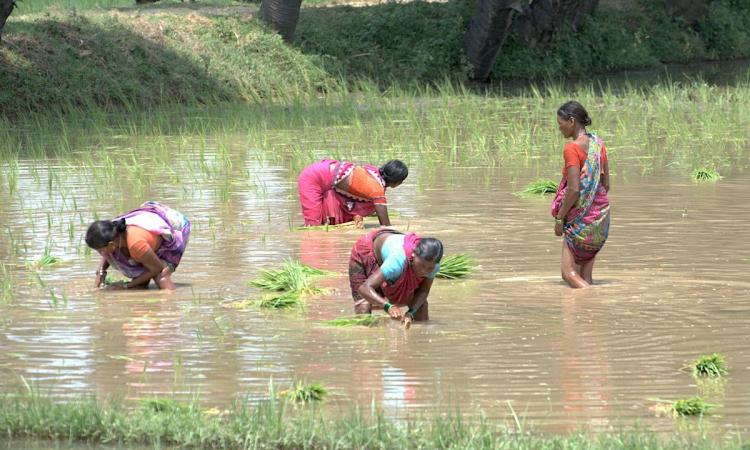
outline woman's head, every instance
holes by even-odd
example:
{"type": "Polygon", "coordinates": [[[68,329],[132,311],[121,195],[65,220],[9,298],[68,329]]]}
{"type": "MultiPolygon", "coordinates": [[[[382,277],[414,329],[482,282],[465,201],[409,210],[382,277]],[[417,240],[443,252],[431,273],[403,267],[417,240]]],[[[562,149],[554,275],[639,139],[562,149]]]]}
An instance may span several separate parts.
{"type": "Polygon", "coordinates": [[[408,168],[405,163],[399,160],[390,160],[379,168],[380,173],[388,187],[394,188],[400,185],[408,176],[408,168]]]}
{"type": "Polygon", "coordinates": [[[86,234],[85,241],[89,247],[102,253],[113,252],[116,248],[116,239],[126,231],[126,223],[124,219],[120,219],[113,221],[103,220],[93,222],[89,227],[86,234]]]}
{"type": "Polygon", "coordinates": [[[443,245],[441,241],[435,238],[421,238],[415,248],[413,253],[414,255],[412,264],[417,276],[423,278],[433,272],[436,266],[441,260],[443,256],[443,245]]]}
{"type": "Polygon", "coordinates": [[[586,109],[578,102],[574,100],[571,100],[560,106],[557,112],[557,119],[560,131],[566,137],[576,137],[576,133],[582,128],[591,125],[592,121],[586,109]]]}

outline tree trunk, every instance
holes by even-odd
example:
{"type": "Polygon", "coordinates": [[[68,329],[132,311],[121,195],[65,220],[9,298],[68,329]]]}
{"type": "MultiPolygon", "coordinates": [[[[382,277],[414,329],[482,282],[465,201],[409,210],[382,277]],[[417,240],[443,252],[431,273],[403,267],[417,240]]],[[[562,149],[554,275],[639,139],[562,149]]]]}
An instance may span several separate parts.
{"type": "Polygon", "coordinates": [[[476,5],[474,14],[469,23],[464,37],[464,49],[472,68],[471,79],[482,81],[487,80],[498,53],[507,36],[509,27],[514,13],[514,8],[520,8],[520,2],[512,0],[478,0],[476,5]]]}
{"type": "Polygon", "coordinates": [[[551,44],[555,36],[566,23],[576,29],[581,25],[585,15],[591,13],[598,4],[600,0],[533,0],[523,5],[521,14],[513,22],[513,32],[517,34],[522,43],[529,48],[547,47],[551,44]]]}
{"type": "Polygon", "coordinates": [[[269,26],[280,34],[287,43],[292,40],[298,20],[302,0],[262,0],[260,9],[261,17],[269,26]]]}
{"type": "Polygon", "coordinates": [[[2,36],[2,31],[6,22],[7,18],[9,17],[13,10],[16,5],[14,0],[0,0],[0,40],[2,36]]]}

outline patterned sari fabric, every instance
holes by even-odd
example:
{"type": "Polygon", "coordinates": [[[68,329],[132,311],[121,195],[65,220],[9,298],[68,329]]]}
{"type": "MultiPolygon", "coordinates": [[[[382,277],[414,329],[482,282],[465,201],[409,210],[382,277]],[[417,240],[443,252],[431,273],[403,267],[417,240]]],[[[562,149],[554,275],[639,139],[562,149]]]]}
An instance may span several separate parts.
{"type": "MultiPolygon", "coordinates": [[[[603,247],[607,238],[610,223],[609,204],[606,190],[600,182],[603,141],[597,136],[589,132],[590,143],[586,161],[581,169],[579,188],[579,197],[577,201],[567,214],[564,229],[564,239],[567,246],[572,250],[577,264],[582,264],[593,259],[603,247]]],[[[557,215],[562,204],[567,187],[567,177],[563,176],[550,210],[553,216],[557,215]]]]}
{"type": "MultiPolygon", "coordinates": [[[[335,189],[336,185],[353,171],[356,166],[350,162],[325,159],[309,166],[302,171],[298,179],[298,188],[305,225],[310,226],[329,224],[339,224],[353,221],[355,215],[364,217],[375,213],[375,204],[371,201],[345,195],[335,189]]],[[[364,167],[371,176],[376,176],[384,184],[376,166],[365,165],[364,167]]]]}
{"type": "MultiPolygon", "coordinates": [[[[358,289],[380,266],[374,247],[374,242],[377,237],[385,233],[396,234],[401,234],[393,229],[382,228],[368,233],[360,238],[355,244],[352,250],[349,265],[349,272],[350,284],[353,298],[357,304],[367,301],[358,293],[358,289]]],[[[417,276],[414,270],[411,266],[412,254],[420,239],[415,233],[405,235],[403,249],[407,259],[401,275],[394,283],[383,282],[378,291],[394,305],[406,305],[412,298],[414,293],[421,284],[424,279],[417,276]]]]}
{"type": "MultiPolygon", "coordinates": [[[[150,201],[142,204],[139,208],[119,216],[114,220],[125,219],[127,226],[137,226],[161,237],[162,241],[160,246],[156,251],[156,255],[169,266],[172,271],[176,270],[188,243],[191,227],[189,220],[181,213],[157,202],[150,201]]],[[[145,272],[146,268],[140,263],[127,257],[120,250],[108,255],[108,262],[129,278],[136,278],[145,272]]]]}

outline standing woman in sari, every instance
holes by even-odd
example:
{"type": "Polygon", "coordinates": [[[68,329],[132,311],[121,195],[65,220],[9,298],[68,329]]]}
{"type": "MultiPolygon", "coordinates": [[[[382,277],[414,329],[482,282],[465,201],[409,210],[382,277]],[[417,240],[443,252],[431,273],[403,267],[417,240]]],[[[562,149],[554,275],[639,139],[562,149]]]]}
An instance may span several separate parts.
{"type": "Polygon", "coordinates": [[[434,279],[439,270],[443,252],[442,242],[434,238],[421,238],[414,233],[404,234],[393,229],[381,228],[363,235],[355,244],[352,250],[349,265],[349,276],[354,306],[355,314],[370,314],[373,308],[382,308],[394,319],[401,320],[408,329],[413,321],[429,320],[427,299],[434,279]],[[407,307],[408,311],[402,311],[401,307],[407,307]]]}
{"type": "Polygon", "coordinates": [[[408,167],[400,160],[391,160],[379,168],[371,165],[358,166],[350,162],[325,159],[309,166],[302,171],[298,179],[298,188],[305,226],[332,225],[354,221],[358,227],[363,227],[363,217],[376,213],[382,226],[390,226],[385,194],[386,188],[396,188],[408,177],[408,167]]]}
{"type": "Polygon", "coordinates": [[[551,213],[555,219],[555,236],[564,236],[561,264],[562,278],[573,288],[587,287],[593,283],[592,273],[596,255],[603,247],[607,238],[610,221],[608,194],[610,183],[606,148],[601,138],[585,130],[592,122],[585,108],[578,101],[568,101],[557,110],[557,120],[561,134],[572,141],[566,144],[563,151],[564,162],[563,175],[551,208],[551,213]]]}
{"type": "Polygon", "coordinates": [[[171,273],[175,271],[179,264],[188,242],[191,229],[190,221],[181,213],[162,204],[152,201],[143,203],[139,208],[122,215],[111,221],[107,220],[96,221],[89,226],[85,239],[88,246],[100,253],[102,259],[96,274],[95,284],[98,288],[105,281],[108,267],[113,266],[129,278],[131,282],[111,285],[112,289],[146,288],[152,279],[160,289],[174,290],[175,286],[171,279],[171,273]]]}

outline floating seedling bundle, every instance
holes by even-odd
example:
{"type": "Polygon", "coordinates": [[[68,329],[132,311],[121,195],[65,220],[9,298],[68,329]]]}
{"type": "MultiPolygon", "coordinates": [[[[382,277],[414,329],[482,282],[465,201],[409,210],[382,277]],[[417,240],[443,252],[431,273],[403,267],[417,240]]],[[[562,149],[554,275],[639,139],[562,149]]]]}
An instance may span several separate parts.
{"type": "Polygon", "coordinates": [[[694,361],[692,365],[692,372],[694,376],[699,377],[719,378],[727,374],[728,370],[724,357],[718,353],[715,353],[703,356],[694,361]]]}
{"type": "Polygon", "coordinates": [[[554,194],[557,192],[558,184],[556,181],[549,179],[537,179],[527,185],[522,191],[518,192],[519,195],[526,196],[542,196],[554,194]]]}
{"type": "Polygon", "coordinates": [[[385,317],[381,315],[362,314],[348,317],[342,317],[326,321],[325,323],[330,326],[339,327],[350,327],[359,326],[372,327],[380,324],[385,317]]]}
{"type": "Polygon", "coordinates": [[[691,398],[678,400],[673,403],[671,407],[672,411],[675,416],[697,416],[704,415],[708,413],[718,405],[708,403],[701,397],[696,396],[691,398]]]}
{"type": "Polygon", "coordinates": [[[310,282],[312,278],[329,275],[330,273],[313,267],[302,264],[297,261],[290,260],[285,263],[282,269],[263,271],[260,277],[250,282],[252,286],[271,291],[302,291],[313,288],[310,282]]]}
{"type": "Polygon", "coordinates": [[[436,276],[440,278],[451,279],[458,279],[467,277],[472,273],[473,273],[476,267],[473,259],[465,254],[458,254],[444,257],[440,263],[440,269],[436,276]]]}
{"type": "Polygon", "coordinates": [[[721,179],[722,177],[715,169],[711,169],[703,167],[695,169],[692,173],[692,177],[694,181],[699,182],[715,182],[721,179]]]}
{"type": "Polygon", "coordinates": [[[297,403],[321,402],[328,393],[324,386],[319,383],[314,383],[306,384],[298,381],[291,389],[279,392],[279,395],[287,400],[297,403]]]}

